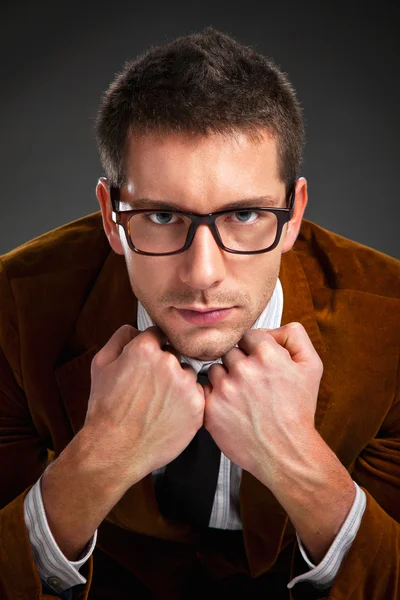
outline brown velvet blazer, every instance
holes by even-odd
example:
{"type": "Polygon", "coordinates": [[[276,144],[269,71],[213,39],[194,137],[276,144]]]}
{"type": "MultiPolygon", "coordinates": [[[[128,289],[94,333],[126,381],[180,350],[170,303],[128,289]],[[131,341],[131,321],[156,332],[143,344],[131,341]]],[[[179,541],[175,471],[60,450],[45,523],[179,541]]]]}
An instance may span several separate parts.
{"type": "MultiPolygon", "coordinates": [[[[42,593],[23,517],[24,498],[52,458],[57,457],[84,424],[90,388],[90,364],[94,355],[123,323],[136,324],[136,300],[131,290],[123,258],[111,251],[103,229],[99,212],[45,234],[3,256],[0,265],[0,593],[1,599],[53,598],[42,593]]],[[[301,321],[324,364],[315,419],[316,429],[367,495],[367,505],[358,534],[343,562],[331,590],[318,597],[339,600],[393,600],[400,597],[400,398],[398,382],[400,327],[400,265],[395,259],[342,237],[305,220],[293,249],[282,256],[280,275],[284,293],[283,323],[301,321]]],[[[196,539],[189,526],[171,523],[159,514],[150,474],[127,491],[99,528],[98,545],[124,567],[160,581],[183,560],[173,550],[163,553],[154,547],[136,549],[136,540],[153,538],[190,545],[196,539]]],[[[244,470],[239,492],[245,546],[251,577],[270,571],[281,552],[289,547],[290,579],[307,570],[300,557],[292,523],[271,492],[244,470]]],[[[81,571],[89,582],[76,588],[74,598],[87,599],[95,561],[92,557],[81,571]]],[[[291,600],[301,598],[296,585],[290,593],[291,600]]],[[[267,589],[264,598],[272,598],[267,589]]]]}

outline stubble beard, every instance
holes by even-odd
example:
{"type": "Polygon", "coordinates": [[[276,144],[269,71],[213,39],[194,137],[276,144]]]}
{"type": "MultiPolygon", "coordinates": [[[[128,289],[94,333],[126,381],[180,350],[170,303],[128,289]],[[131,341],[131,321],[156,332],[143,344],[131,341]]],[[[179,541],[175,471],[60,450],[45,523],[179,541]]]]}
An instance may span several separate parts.
{"type": "Polygon", "coordinates": [[[200,360],[216,360],[231,350],[240,340],[246,331],[250,330],[256,320],[263,311],[271,298],[275,287],[280,265],[279,264],[275,274],[268,277],[264,287],[259,295],[260,300],[256,306],[251,306],[251,299],[248,299],[248,305],[240,306],[240,310],[243,318],[238,322],[226,325],[222,322],[220,327],[204,327],[194,328],[194,333],[178,333],[168,319],[155,316],[165,314],[162,307],[153,311],[152,307],[140,290],[131,282],[133,292],[146,310],[154,323],[163,331],[169,342],[181,355],[200,360]]]}

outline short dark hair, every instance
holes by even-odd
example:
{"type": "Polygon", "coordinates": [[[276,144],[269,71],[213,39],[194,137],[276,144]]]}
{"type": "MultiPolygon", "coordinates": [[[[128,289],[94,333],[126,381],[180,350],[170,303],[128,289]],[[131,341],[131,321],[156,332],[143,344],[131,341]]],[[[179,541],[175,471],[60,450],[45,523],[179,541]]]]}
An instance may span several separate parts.
{"type": "Polygon", "coordinates": [[[278,146],[278,173],[287,190],[299,176],[304,140],[304,127],[301,109],[293,88],[287,78],[271,60],[211,27],[207,27],[202,32],[180,37],[166,45],[152,48],[134,60],[127,62],[105,93],[96,119],[96,136],[102,164],[111,186],[120,187],[126,184],[125,165],[128,134],[157,133],[181,133],[206,135],[212,133],[228,134],[243,130],[259,139],[260,129],[267,130],[276,137],[278,146]]]}

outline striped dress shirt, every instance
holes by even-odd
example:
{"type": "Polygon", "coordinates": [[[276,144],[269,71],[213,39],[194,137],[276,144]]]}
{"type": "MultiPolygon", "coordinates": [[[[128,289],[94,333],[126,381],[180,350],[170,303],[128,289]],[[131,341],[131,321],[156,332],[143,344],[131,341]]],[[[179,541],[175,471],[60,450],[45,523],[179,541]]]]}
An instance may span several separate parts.
{"type": "MultiPolygon", "coordinates": [[[[39,574],[47,589],[51,589],[67,598],[70,597],[65,592],[75,585],[86,583],[86,579],[79,573],[80,567],[88,560],[96,545],[97,530],[77,561],[69,561],[62,553],[54,539],[48,525],[41,495],[41,477],[26,496],[24,506],[24,516],[33,553],[39,574]]],[[[363,490],[354,482],[356,494],[352,507],[335,539],[321,562],[316,566],[309,558],[296,531],[297,542],[304,561],[305,572],[291,580],[286,587],[291,588],[300,581],[307,581],[319,589],[327,589],[332,585],[340,566],[358,531],[366,505],[366,496],[363,490]]],[[[221,529],[242,530],[239,507],[239,492],[242,469],[221,453],[221,461],[209,527],[221,529]]],[[[253,324],[252,329],[262,328],[275,329],[280,327],[283,308],[283,290],[278,277],[272,297],[262,313],[253,324]]],[[[137,326],[142,331],[155,324],[142,305],[138,301],[137,326]]],[[[204,361],[182,356],[181,361],[190,364],[197,374],[203,369],[215,363],[222,364],[222,360],[204,361]]],[[[152,474],[153,481],[162,476],[167,466],[155,470],[152,474]]]]}

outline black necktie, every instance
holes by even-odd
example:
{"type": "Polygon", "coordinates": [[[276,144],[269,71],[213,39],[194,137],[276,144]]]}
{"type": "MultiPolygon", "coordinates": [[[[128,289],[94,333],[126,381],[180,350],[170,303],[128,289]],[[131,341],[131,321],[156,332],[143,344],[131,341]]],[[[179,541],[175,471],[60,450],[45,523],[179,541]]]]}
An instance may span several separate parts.
{"type": "MultiPolygon", "coordinates": [[[[189,444],[179,456],[167,465],[165,472],[159,476],[155,486],[155,492],[160,511],[166,518],[180,522],[190,523],[200,529],[208,527],[212,509],[218,477],[221,455],[220,450],[207,430],[202,426],[189,444]]],[[[199,373],[197,379],[198,383],[204,384],[209,382],[207,375],[199,373]]]]}

